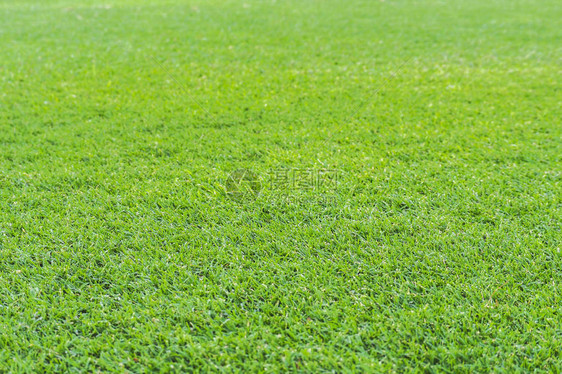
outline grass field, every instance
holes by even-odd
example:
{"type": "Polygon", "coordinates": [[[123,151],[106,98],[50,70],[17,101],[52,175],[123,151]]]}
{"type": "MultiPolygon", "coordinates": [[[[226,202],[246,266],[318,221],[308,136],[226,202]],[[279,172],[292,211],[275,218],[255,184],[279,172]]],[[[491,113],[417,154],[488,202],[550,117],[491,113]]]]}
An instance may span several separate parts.
{"type": "Polygon", "coordinates": [[[0,372],[425,372],[562,372],[561,157],[562,153],[562,5],[559,0],[385,0],[137,0],[0,0],[0,372]],[[310,175],[327,179],[320,185],[306,184],[310,175]]]}

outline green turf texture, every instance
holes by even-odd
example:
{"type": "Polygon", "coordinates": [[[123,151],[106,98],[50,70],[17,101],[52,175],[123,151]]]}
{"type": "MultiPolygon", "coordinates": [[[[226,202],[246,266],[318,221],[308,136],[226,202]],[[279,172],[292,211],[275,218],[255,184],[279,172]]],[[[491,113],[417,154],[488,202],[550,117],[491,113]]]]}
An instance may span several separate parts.
{"type": "Polygon", "coordinates": [[[0,372],[518,372],[562,371],[561,137],[562,133],[562,5],[559,0],[460,0],[454,1],[372,0],[137,0],[0,0],[0,372]],[[269,171],[277,169],[339,170],[337,190],[274,191],[265,181],[269,171]],[[265,186],[256,199],[233,199],[224,188],[229,172],[250,168],[265,186]]]}

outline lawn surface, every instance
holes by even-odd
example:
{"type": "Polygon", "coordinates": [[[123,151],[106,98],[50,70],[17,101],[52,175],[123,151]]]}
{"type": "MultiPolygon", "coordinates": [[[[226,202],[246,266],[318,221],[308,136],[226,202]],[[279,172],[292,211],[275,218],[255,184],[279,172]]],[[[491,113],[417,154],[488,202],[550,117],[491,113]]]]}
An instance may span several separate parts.
{"type": "Polygon", "coordinates": [[[409,371],[466,372],[562,371],[561,157],[562,153],[562,6],[559,0],[461,0],[455,1],[371,0],[131,0],[49,1],[0,0],[0,372],[164,372],[207,371],[279,372],[409,371]],[[337,173],[337,184],[308,187],[291,179],[298,174],[337,173]],[[287,173],[293,187],[278,186],[287,173]],[[253,179],[235,177],[246,168],[253,179]],[[231,189],[239,182],[251,191],[231,189]]]}

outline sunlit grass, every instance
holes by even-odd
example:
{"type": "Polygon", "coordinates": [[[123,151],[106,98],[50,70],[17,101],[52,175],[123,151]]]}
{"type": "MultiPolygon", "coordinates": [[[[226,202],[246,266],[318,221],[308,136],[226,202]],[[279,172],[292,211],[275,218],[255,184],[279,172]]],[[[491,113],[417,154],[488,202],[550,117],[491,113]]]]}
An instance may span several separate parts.
{"type": "Polygon", "coordinates": [[[410,372],[556,371],[560,367],[561,301],[560,206],[561,108],[562,8],[557,1],[314,1],[310,0],[182,1],[5,1],[0,1],[0,321],[0,372],[282,371],[325,372],[363,371],[410,372]],[[337,186],[286,188],[278,184],[284,171],[337,172],[337,186]]]}

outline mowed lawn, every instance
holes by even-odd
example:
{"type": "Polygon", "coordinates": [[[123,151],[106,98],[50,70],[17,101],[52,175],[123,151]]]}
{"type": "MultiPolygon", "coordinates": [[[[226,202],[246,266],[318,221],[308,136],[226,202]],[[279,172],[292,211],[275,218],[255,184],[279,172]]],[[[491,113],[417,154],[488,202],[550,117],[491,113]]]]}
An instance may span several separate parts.
{"type": "Polygon", "coordinates": [[[562,5],[559,0],[204,0],[0,0],[0,372],[453,372],[562,371],[561,155],[562,151],[562,5]],[[336,185],[279,187],[284,174],[337,172],[336,185]],[[248,169],[253,179],[234,180],[250,188],[250,193],[234,194],[228,176],[239,169],[248,169]]]}

